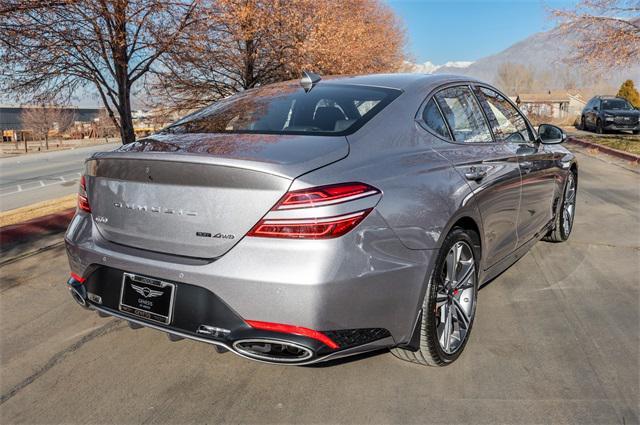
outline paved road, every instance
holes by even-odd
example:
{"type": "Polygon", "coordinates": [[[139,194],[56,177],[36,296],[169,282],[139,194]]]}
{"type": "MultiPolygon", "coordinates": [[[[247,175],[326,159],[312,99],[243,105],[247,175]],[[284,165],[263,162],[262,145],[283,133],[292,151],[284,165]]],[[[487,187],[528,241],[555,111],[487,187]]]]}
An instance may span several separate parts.
{"type": "Polygon", "coordinates": [[[0,212],[28,205],[37,202],[56,198],[77,192],[78,181],[84,160],[94,152],[112,150],[119,144],[111,144],[97,145],[61,151],[38,153],[0,159],[0,212]]]}
{"type": "Polygon", "coordinates": [[[162,333],[146,329],[133,331],[116,319],[103,319],[76,306],[66,293],[67,263],[62,246],[7,264],[0,271],[0,342],[0,423],[386,423],[603,423],[630,424],[639,422],[640,304],[640,178],[637,170],[629,170],[579,154],[581,169],[576,226],[569,242],[561,244],[538,243],[523,259],[480,291],[477,317],[470,343],[457,363],[448,368],[425,368],[397,360],[386,352],[319,367],[290,367],[263,365],[228,354],[216,354],[211,346],[189,341],[170,343],[162,333]]]}

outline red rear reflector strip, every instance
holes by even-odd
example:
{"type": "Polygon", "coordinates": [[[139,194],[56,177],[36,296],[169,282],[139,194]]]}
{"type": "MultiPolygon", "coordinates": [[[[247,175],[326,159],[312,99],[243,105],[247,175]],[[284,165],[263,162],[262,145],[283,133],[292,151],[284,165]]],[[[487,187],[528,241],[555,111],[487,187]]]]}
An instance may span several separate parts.
{"type": "Polygon", "coordinates": [[[91,213],[90,205],[87,197],[86,188],[86,182],[84,174],[80,180],[80,184],[78,198],[78,208],[83,211],[91,213]]]}
{"type": "Polygon", "coordinates": [[[324,186],[288,192],[276,205],[272,210],[281,210],[301,208],[317,207],[350,201],[374,195],[380,193],[378,189],[363,183],[345,183],[334,185],[324,186]]]}
{"type": "Polygon", "coordinates": [[[318,331],[307,328],[283,324],[274,323],[257,321],[251,321],[247,320],[246,323],[249,324],[252,328],[257,329],[290,334],[304,336],[319,341],[333,349],[339,348],[339,346],[326,335],[318,331]]]}
{"type": "Polygon", "coordinates": [[[71,272],[70,274],[72,278],[80,283],[84,283],[86,280],[87,279],[80,276],[75,273],[71,272]]]}
{"type": "Polygon", "coordinates": [[[371,209],[366,210],[339,216],[326,218],[298,219],[262,219],[248,234],[248,236],[262,237],[281,238],[318,239],[326,239],[338,237],[344,235],[360,223],[369,213],[371,209]]]}
{"type": "Polygon", "coordinates": [[[78,208],[83,211],[91,213],[91,209],[88,201],[86,197],[84,196],[79,195],[78,198],[78,208]]]}

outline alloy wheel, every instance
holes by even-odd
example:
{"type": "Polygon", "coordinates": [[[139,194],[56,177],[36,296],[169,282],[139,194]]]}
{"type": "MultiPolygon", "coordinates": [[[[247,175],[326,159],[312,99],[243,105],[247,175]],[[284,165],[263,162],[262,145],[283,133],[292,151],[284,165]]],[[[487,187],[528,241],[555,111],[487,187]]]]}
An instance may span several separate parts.
{"type": "Polygon", "coordinates": [[[563,207],[562,216],[563,220],[562,223],[564,235],[566,237],[568,236],[571,230],[575,212],[576,192],[575,178],[573,173],[569,173],[566,184],[563,202],[563,207]]]}
{"type": "Polygon", "coordinates": [[[447,255],[441,270],[441,282],[437,290],[436,305],[435,310],[438,341],[442,350],[448,354],[453,354],[462,346],[469,332],[475,312],[476,288],[476,275],[474,254],[469,244],[463,241],[458,241],[452,246],[447,255]]]}

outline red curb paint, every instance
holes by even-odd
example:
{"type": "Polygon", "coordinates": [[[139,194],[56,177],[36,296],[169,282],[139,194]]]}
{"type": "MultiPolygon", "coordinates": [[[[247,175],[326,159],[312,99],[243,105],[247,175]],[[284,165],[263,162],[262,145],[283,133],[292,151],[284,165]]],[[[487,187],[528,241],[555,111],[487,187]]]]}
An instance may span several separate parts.
{"type": "Polygon", "coordinates": [[[594,149],[599,151],[616,157],[622,159],[636,163],[640,163],[640,156],[636,155],[632,153],[622,151],[605,146],[572,137],[569,137],[567,141],[570,143],[576,144],[587,148],[594,149]]]}
{"type": "Polygon", "coordinates": [[[34,237],[52,233],[65,231],[74,215],[76,210],[73,208],[61,212],[33,219],[26,222],[13,225],[5,226],[0,228],[0,246],[12,245],[18,242],[25,241],[34,237]]]}

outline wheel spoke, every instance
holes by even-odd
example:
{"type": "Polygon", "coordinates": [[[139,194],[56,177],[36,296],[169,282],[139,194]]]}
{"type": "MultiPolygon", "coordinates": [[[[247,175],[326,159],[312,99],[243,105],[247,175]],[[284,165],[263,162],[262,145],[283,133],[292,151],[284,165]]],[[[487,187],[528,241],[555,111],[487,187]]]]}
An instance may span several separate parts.
{"type": "Polygon", "coordinates": [[[455,274],[455,267],[454,250],[451,250],[448,254],[446,258],[446,281],[449,282],[453,282],[455,274]]]}
{"type": "Polygon", "coordinates": [[[470,278],[472,277],[475,270],[475,267],[473,263],[473,260],[470,260],[471,263],[464,272],[463,277],[458,280],[457,280],[455,285],[454,286],[455,289],[464,289],[468,288],[470,278]]]}
{"type": "Polygon", "coordinates": [[[446,309],[445,327],[443,332],[444,340],[444,348],[447,353],[450,349],[451,338],[452,328],[452,309],[449,304],[446,309]]]}
{"type": "Polygon", "coordinates": [[[438,292],[436,298],[436,309],[438,309],[442,307],[448,300],[448,295],[445,293],[438,292]]]}
{"type": "Polygon", "coordinates": [[[457,267],[461,260],[462,249],[462,245],[460,243],[456,243],[453,248],[454,254],[454,267],[457,267]]]}
{"type": "Polygon", "coordinates": [[[475,268],[473,266],[467,278],[467,279],[458,284],[455,289],[459,291],[464,291],[471,288],[474,288],[475,284],[473,277],[475,272],[475,268]]]}
{"type": "Polygon", "coordinates": [[[464,308],[456,298],[453,298],[454,306],[456,311],[456,315],[459,321],[461,321],[464,326],[465,329],[469,329],[470,319],[464,308]]]}
{"type": "Polygon", "coordinates": [[[447,335],[447,320],[446,320],[448,313],[447,314],[448,304],[445,303],[439,310],[439,314],[440,326],[438,326],[438,330],[440,331],[439,340],[441,347],[444,349],[446,345],[447,335]]]}

